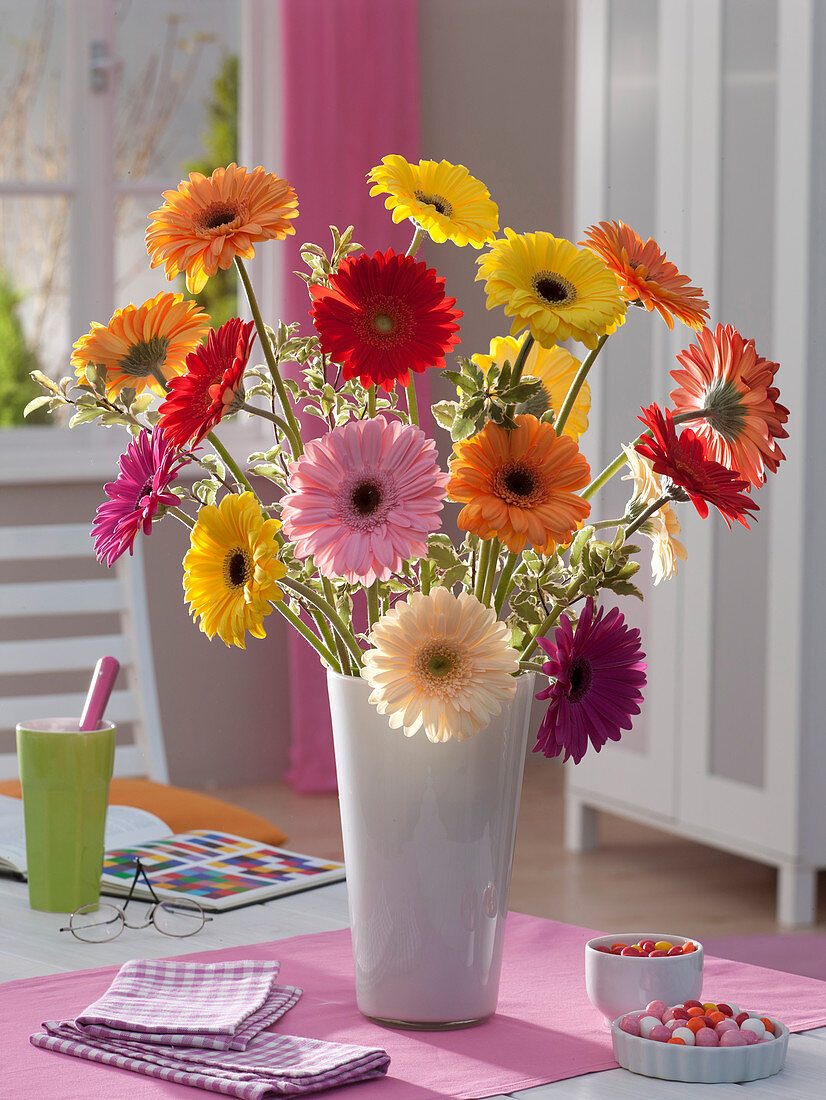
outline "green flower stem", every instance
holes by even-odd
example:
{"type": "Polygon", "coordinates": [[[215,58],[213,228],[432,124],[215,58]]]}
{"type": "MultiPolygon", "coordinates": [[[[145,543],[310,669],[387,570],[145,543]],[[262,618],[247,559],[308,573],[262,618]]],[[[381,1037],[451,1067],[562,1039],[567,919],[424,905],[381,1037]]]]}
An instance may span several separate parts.
{"type": "Polygon", "coordinates": [[[175,506],[168,506],[166,510],[168,513],[174,516],[191,530],[195,528],[195,521],[186,513],[181,509],[175,506]]]}
{"type": "Polygon", "coordinates": [[[425,236],[425,232],[421,227],[416,226],[412,240],[406,254],[409,257],[415,257],[416,254],[425,236]]]}
{"type": "Polygon", "coordinates": [[[639,515],[627,528],[625,532],[625,538],[626,540],[642,526],[648,518],[656,512],[671,499],[669,493],[664,493],[639,515]]]}
{"type": "MultiPolygon", "coordinates": [[[[514,363],[510,382],[510,386],[516,386],[519,382],[521,378],[525,363],[529,355],[534,343],[534,336],[528,331],[514,363]]],[[[513,420],[515,413],[515,406],[507,406],[506,415],[513,420]]]]}
{"type": "Polygon", "coordinates": [[[371,384],[367,390],[367,413],[370,418],[374,418],[376,415],[376,404],[377,400],[376,391],[376,384],[371,384]]]}
{"type": "Polygon", "coordinates": [[[290,590],[323,613],[341,638],[355,659],[357,667],[361,667],[363,656],[352,631],[346,625],[334,607],[308,586],[298,581],[282,577],[279,582],[281,586],[290,590]]]}
{"type": "Polygon", "coordinates": [[[486,606],[490,606],[495,576],[498,568],[499,557],[501,548],[501,544],[496,537],[491,540],[492,545],[486,578],[482,597],[482,601],[486,606]]]}
{"type": "Polygon", "coordinates": [[[520,653],[520,661],[527,661],[537,646],[537,640],[545,634],[557,621],[562,611],[571,604],[578,591],[582,578],[577,574],[566,589],[564,600],[554,601],[553,609],[534,631],[530,639],[523,647],[520,653]]]}
{"type": "Polygon", "coordinates": [[[287,606],[283,600],[277,600],[272,603],[275,608],[310,644],[333,670],[340,673],[341,669],[335,656],[308,626],[287,606]]]}
{"type": "Polygon", "coordinates": [[[367,595],[368,624],[370,631],[380,618],[379,604],[378,581],[375,581],[366,589],[367,595]]]}
{"type": "Polygon", "coordinates": [[[627,521],[627,517],[620,517],[615,519],[599,521],[590,525],[596,530],[617,528],[627,521]]]}
{"type": "Polygon", "coordinates": [[[231,455],[213,432],[210,432],[206,437],[207,439],[233,474],[238,484],[243,486],[246,490],[252,492],[259,504],[262,504],[251,484],[235,461],[231,455]]]}
{"type": "Polygon", "coordinates": [[[168,382],[160,369],[157,365],[152,365],[149,369],[154,378],[158,381],[164,391],[168,393],[169,387],[168,382]]]}
{"type": "Polygon", "coordinates": [[[419,569],[420,589],[423,595],[429,595],[431,588],[431,571],[429,559],[425,558],[420,560],[419,569]]]}
{"type": "Polygon", "coordinates": [[[238,406],[239,409],[253,415],[267,419],[279,427],[279,428],[289,439],[289,426],[284,419],[280,417],[276,414],[262,408],[251,405],[245,402],[240,402],[238,406]]]}
{"type": "Polygon", "coordinates": [[[491,554],[491,546],[492,540],[488,539],[482,541],[481,547],[477,563],[477,568],[475,590],[475,595],[477,599],[482,600],[489,562],[491,554]]]}
{"type": "MultiPolygon", "coordinates": [[[[709,417],[713,414],[714,410],[709,408],[703,408],[696,410],[691,410],[673,415],[673,422],[675,425],[698,419],[705,419],[709,417]]],[[[643,434],[651,435],[649,431],[643,434]]]]}
{"type": "Polygon", "coordinates": [[[527,661],[520,661],[518,666],[520,671],[530,671],[540,673],[542,672],[542,666],[543,665],[525,660],[527,661]]]}
{"type": "Polygon", "coordinates": [[[499,617],[505,602],[511,590],[511,582],[513,573],[519,559],[519,554],[511,552],[509,552],[499,578],[494,597],[494,607],[497,617],[499,617]]]}
{"type": "MultiPolygon", "coordinates": [[[[332,639],[332,643],[327,644],[334,644],[336,651],[338,654],[342,671],[351,669],[350,657],[347,649],[342,640],[337,633],[331,631],[332,639]]],[[[322,585],[327,602],[333,607],[336,608],[335,595],[331,581],[327,577],[322,577],[322,585]]]]}
{"type": "Polygon", "coordinates": [[[420,425],[417,399],[415,385],[415,375],[411,372],[409,385],[405,389],[409,417],[410,423],[416,426],[420,425]]]}
{"type": "Polygon", "coordinates": [[[291,406],[286,388],[280,374],[276,360],[249,277],[242,259],[236,255],[235,263],[245,290],[257,331],[289,429],[286,433],[295,458],[299,457],[303,452],[300,427],[291,406]]]}
{"type": "Polygon", "coordinates": [[[595,348],[591,350],[582,363],[569,389],[554,425],[557,436],[561,435],[577,396],[592,366],[608,338],[609,333],[605,333],[600,338],[595,348]]]}

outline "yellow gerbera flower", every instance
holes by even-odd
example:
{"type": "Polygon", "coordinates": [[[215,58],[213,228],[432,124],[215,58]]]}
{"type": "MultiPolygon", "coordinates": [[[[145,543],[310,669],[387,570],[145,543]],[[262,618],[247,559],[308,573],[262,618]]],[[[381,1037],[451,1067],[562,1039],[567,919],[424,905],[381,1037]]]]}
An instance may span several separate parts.
{"type": "MultiPolygon", "coordinates": [[[[677,559],[686,561],[687,553],[683,544],[676,538],[681,529],[675,512],[670,503],[666,503],[644,523],[640,530],[652,540],[652,558],[651,567],[655,585],[677,574],[677,559]]],[[[642,509],[661,497],[663,491],[661,479],[648,460],[631,447],[622,446],[631,472],[621,480],[634,480],[634,497],[642,509]]]]}
{"type": "Polygon", "coordinates": [[[512,229],[505,229],[506,238],[496,240],[491,249],[476,261],[481,265],[476,280],[484,280],[488,310],[502,305],[507,316],[512,317],[511,335],[515,336],[528,327],[536,341],[548,348],[571,337],[593,350],[602,334],[613,332],[625,319],[626,304],[615,277],[590,249],[578,249],[569,241],[541,232],[518,235],[512,229]]]}
{"type": "Polygon", "coordinates": [[[210,318],[194,301],[184,299],[183,295],[164,291],[138,307],[131,304],[115,312],[107,325],[92,323],[90,332],[78,339],[73,347],[71,362],[79,379],[87,381],[87,368],[98,366],[105,368],[107,396],[111,399],[127,386],[140,393],[148,386],[158,394],[166,392],[157,375],[167,380],[185,372],[187,355],[197,347],[209,331],[210,318]]]}
{"type": "MultiPolygon", "coordinates": [[[[529,377],[541,379],[542,393],[519,407],[517,411],[540,416],[550,408],[558,413],[580,366],[580,361],[562,347],[545,348],[535,341],[528,354],[522,373],[523,380],[529,377]]],[[[503,366],[507,360],[513,366],[526,336],[518,340],[512,337],[498,337],[491,340],[489,355],[473,355],[472,360],[486,375],[492,365],[503,366]]],[[[587,430],[591,398],[589,385],[586,380],[579,391],[562,433],[576,440],[587,430]]]]}
{"type": "Polygon", "coordinates": [[[391,729],[402,728],[409,738],[422,726],[429,741],[465,740],[483,730],[514,695],[517,687],[513,674],[518,670],[518,653],[508,645],[506,625],[471,594],[463,592],[458,597],[445,587],[436,587],[428,596],[415,591],[380,618],[371,632],[361,674],[373,689],[369,700],[382,715],[388,715],[391,729]]]}
{"type": "Polygon", "coordinates": [[[449,239],[459,246],[470,244],[477,249],[494,239],[499,227],[497,207],[485,186],[461,165],[454,165],[445,160],[438,162],[421,160],[418,165],[412,165],[399,155],[390,155],[383,158],[382,163],[371,170],[367,178],[373,185],[369,195],[388,194],[385,204],[395,223],[410,218],[430,235],[435,242],[442,243],[449,239]]]}
{"type": "Polygon", "coordinates": [[[266,637],[261,620],[272,611],[271,602],[283,599],[283,592],[275,582],[286,574],[286,568],[276,555],[278,547],[274,536],[281,524],[276,520],[263,518],[260,506],[253,492],[226,495],[218,506],[203,506],[191,535],[191,546],[184,559],[184,591],[193,618],[200,616],[200,628],[211,640],[216,634],[227,644],[245,648],[245,630],[259,638],[266,637]]]}

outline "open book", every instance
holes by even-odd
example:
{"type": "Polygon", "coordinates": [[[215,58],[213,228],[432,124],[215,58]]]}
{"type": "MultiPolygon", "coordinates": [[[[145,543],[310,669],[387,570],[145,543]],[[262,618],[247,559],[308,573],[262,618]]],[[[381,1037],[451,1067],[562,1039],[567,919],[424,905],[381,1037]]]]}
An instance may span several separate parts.
{"type": "MultiPolygon", "coordinates": [[[[215,830],[199,830],[173,835],[162,820],[143,810],[122,806],[108,807],[101,893],[126,896],[133,882],[136,858],[140,859],[158,898],[192,897],[208,910],[224,910],[340,880],[345,877],[343,864],[296,853],[215,830]]],[[[0,796],[0,869],[25,875],[26,863],[24,822],[22,800],[0,796]]],[[[140,879],[133,897],[152,898],[140,879]]]]}

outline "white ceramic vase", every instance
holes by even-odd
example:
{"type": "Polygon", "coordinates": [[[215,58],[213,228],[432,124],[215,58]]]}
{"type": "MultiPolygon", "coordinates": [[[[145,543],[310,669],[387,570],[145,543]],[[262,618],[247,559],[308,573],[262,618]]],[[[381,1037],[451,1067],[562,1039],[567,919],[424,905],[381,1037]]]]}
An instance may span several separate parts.
{"type": "Polygon", "coordinates": [[[516,696],[483,732],[463,742],[431,743],[421,730],[409,739],[367,702],[371,689],[365,681],[327,671],[333,729],[355,966],[357,1002],[361,1013],[384,1024],[431,1029],[468,1026],[490,1017],[496,1009],[514,844],[534,686],[533,673],[518,678],[516,696]]]}

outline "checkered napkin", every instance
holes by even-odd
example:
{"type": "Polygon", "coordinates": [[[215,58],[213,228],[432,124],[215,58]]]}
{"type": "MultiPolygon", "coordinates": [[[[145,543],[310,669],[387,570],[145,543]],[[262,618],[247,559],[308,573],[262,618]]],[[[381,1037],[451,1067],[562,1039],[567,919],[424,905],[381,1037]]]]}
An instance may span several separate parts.
{"type": "Polygon", "coordinates": [[[185,963],[162,960],[131,960],[123,965],[106,992],[75,1019],[74,1024],[85,1036],[139,1042],[155,1042],[178,1046],[243,1050],[251,1038],[281,1017],[301,996],[300,988],[275,985],[279,963],[259,961],[215,963],[185,963]]]}
{"type": "Polygon", "coordinates": [[[386,1073],[390,1058],[384,1050],[263,1032],[263,1028],[281,1017],[298,999],[302,990],[275,985],[278,963],[246,962],[202,964],[133,960],[123,966],[105,994],[72,1021],[47,1021],[29,1040],[35,1046],[138,1072],[158,1079],[196,1087],[245,1100],[261,1100],[265,1097],[302,1094],[381,1076],[386,1073]]]}

